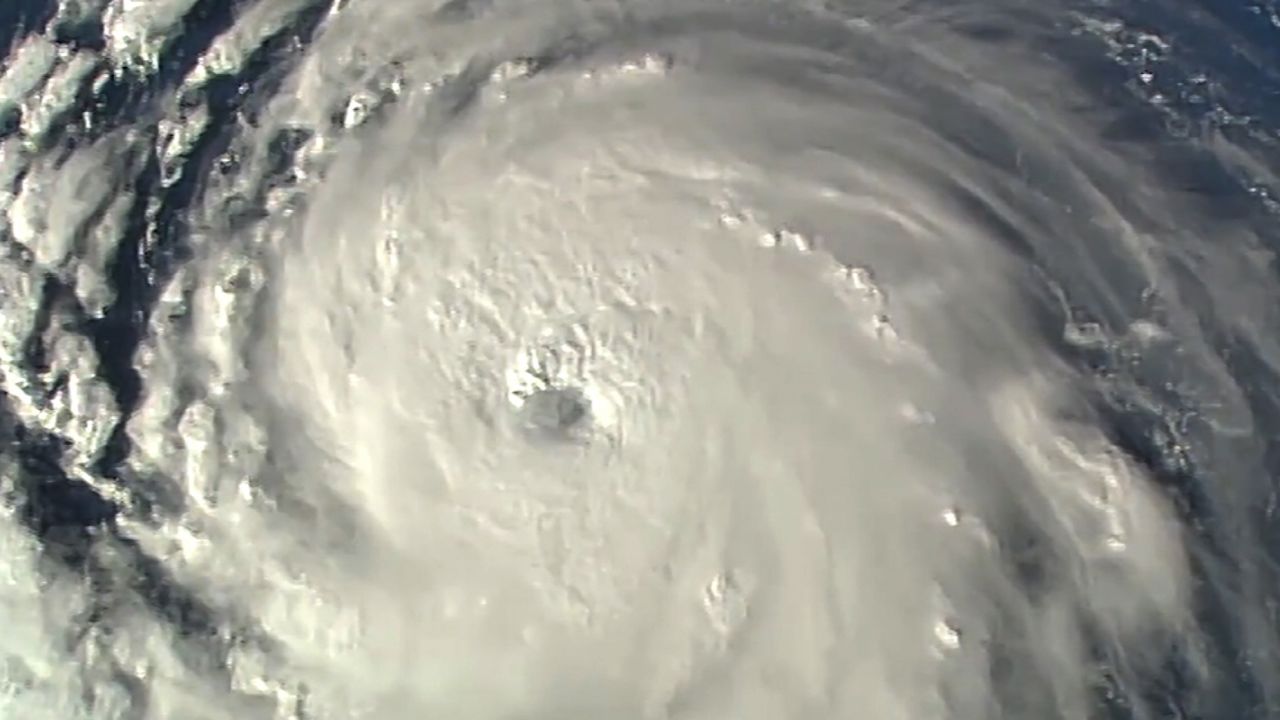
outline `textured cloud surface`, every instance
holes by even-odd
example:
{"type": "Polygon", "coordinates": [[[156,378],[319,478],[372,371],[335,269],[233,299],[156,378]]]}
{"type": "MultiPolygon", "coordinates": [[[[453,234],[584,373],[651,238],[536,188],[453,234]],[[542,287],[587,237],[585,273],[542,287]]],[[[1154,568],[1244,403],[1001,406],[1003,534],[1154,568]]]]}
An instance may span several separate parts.
{"type": "Polygon", "coordinates": [[[0,81],[0,107],[16,119],[0,147],[6,234],[4,373],[16,453],[6,467],[4,608],[22,629],[0,641],[6,713],[28,718],[903,719],[1264,717],[1276,695],[1266,452],[1278,299],[1263,227],[1276,155],[1260,137],[1222,131],[1162,154],[1158,113],[1130,116],[1092,90],[1081,67],[1171,46],[1094,12],[1006,3],[501,2],[242,3],[226,14],[192,2],[120,2],[58,6],[44,34],[17,39],[0,81]],[[1249,190],[1246,209],[1188,185],[1205,167],[1249,190]],[[63,449],[37,453],[38,438],[62,438],[63,449]]]}

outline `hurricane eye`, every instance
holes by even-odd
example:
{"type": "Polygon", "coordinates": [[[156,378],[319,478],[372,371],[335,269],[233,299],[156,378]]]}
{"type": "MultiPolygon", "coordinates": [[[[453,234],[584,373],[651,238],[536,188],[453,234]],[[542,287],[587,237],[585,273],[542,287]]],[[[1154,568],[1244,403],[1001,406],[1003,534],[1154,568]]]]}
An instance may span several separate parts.
{"type": "Polygon", "coordinates": [[[587,428],[590,423],[590,408],[588,400],[581,391],[575,388],[560,388],[552,387],[534,391],[517,410],[522,428],[539,437],[553,439],[568,439],[587,428]]]}

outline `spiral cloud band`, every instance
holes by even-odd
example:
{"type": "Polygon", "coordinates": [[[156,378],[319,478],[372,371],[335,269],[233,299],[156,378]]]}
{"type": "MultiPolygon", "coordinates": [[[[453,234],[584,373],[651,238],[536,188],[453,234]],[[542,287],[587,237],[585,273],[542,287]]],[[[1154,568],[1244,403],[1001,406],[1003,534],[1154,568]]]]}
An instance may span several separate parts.
{"type": "Polygon", "coordinates": [[[50,9],[43,31],[16,38],[0,84],[5,130],[3,386],[14,455],[4,463],[3,606],[18,629],[0,642],[0,708],[11,718],[896,719],[1263,717],[1279,710],[1269,468],[1279,303],[1266,220],[1274,223],[1275,145],[1254,124],[1212,135],[1156,143],[1173,105],[1102,96],[1084,73],[1133,51],[1173,53],[1159,36],[1140,37],[1097,3],[702,0],[421,0],[66,2],[50,9]],[[1228,198],[1195,191],[1190,180],[1211,176],[1243,188],[1228,198]]]}

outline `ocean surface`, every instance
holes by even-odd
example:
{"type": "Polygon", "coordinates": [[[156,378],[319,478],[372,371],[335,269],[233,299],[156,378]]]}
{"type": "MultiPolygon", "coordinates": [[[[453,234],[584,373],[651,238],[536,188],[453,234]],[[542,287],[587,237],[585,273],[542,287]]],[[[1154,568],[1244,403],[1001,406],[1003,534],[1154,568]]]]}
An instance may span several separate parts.
{"type": "Polygon", "coordinates": [[[1249,0],[2,0],[0,20],[0,718],[18,720],[837,720],[1263,720],[1280,714],[1280,1],[1249,0]]]}

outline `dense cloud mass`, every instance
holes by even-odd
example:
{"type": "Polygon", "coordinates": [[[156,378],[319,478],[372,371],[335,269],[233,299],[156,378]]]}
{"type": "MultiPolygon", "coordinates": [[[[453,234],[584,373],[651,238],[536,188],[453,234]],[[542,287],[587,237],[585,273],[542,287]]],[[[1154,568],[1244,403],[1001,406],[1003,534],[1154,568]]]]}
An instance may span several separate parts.
{"type": "Polygon", "coordinates": [[[0,429],[7,445],[0,457],[0,715],[11,718],[412,720],[1261,719],[1280,714],[1275,456],[1280,429],[1280,287],[1275,276],[1280,120],[1280,15],[1273,0],[1240,11],[1184,0],[1138,3],[1008,0],[351,0],[27,0],[0,12],[0,38],[9,48],[0,77],[0,429]]]}

